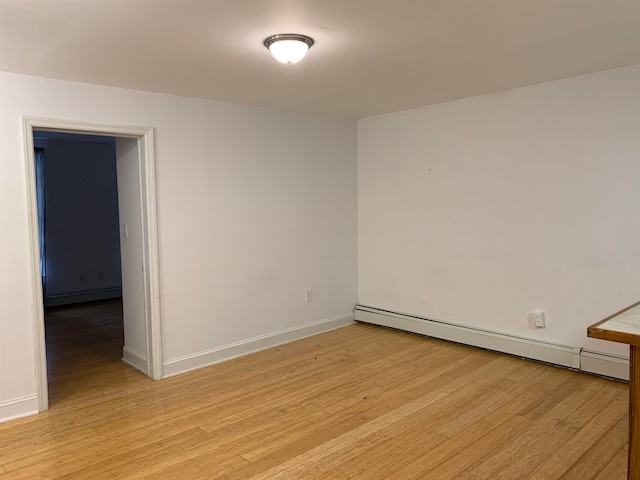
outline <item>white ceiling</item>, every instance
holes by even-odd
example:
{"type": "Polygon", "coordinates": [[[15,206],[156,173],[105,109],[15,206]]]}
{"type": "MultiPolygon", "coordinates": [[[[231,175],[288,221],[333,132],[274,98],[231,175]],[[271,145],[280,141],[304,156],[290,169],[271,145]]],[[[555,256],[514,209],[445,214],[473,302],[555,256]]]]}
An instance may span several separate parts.
{"type": "Polygon", "coordinates": [[[640,0],[0,0],[0,70],[238,103],[292,111],[351,118],[359,118],[623,66],[640,63],[640,0]],[[304,33],[317,41],[301,64],[281,65],[271,58],[261,41],[274,33],[304,33]]]}

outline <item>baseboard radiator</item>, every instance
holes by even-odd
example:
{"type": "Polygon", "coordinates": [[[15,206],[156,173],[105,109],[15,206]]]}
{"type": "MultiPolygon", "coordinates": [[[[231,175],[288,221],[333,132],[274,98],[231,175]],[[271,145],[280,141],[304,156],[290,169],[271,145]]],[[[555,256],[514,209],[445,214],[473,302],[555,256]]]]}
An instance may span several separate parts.
{"type": "Polygon", "coordinates": [[[431,337],[552,364],[588,373],[624,380],[629,380],[629,358],[585,350],[580,347],[574,347],[520,337],[471,327],[433,320],[421,317],[378,309],[357,304],[354,310],[354,320],[362,322],[398,329],[431,337]]]}
{"type": "Polygon", "coordinates": [[[78,292],[49,296],[44,299],[44,303],[45,307],[52,307],[61,306],[94,301],[113,299],[122,297],[122,288],[119,287],[113,288],[99,290],[78,292]]]}

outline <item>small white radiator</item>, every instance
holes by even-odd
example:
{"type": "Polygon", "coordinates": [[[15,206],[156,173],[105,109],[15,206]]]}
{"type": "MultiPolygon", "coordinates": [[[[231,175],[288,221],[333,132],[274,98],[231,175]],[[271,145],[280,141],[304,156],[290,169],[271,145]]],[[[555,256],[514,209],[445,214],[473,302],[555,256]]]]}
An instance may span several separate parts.
{"type": "Polygon", "coordinates": [[[629,379],[629,359],[603,353],[588,351],[578,347],[574,347],[536,340],[460,325],[364,306],[358,304],[354,310],[354,320],[388,327],[467,345],[557,365],[589,373],[625,380],[629,379]]]}

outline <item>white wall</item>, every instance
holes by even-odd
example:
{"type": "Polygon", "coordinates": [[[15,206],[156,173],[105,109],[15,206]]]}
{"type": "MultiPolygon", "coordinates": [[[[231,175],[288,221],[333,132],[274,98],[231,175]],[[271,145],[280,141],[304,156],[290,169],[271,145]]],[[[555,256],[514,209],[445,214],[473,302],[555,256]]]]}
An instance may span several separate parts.
{"type": "Polygon", "coordinates": [[[360,120],[358,124],[358,208],[359,304],[599,351],[624,354],[626,347],[586,338],[586,326],[640,300],[640,65],[360,120]],[[527,313],[539,308],[547,312],[547,330],[532,330],[527,323],[527,313]]]}
{"type": "Polygon", "coordinates": [[[21,413],[19,406],[33,401],[35,387],[32,323],[34,302],[30,269],[26,188],[21,115],[113,125],[148,126],[157,128],[157,176],[161,306],[164,362],[326,320],[351,315],[356,299],[356,122],[300,115],[243,106],[11,74],[0,73],[0,294],[0,410],[6,416],[21,413]],[[304,289],[313,288],[313,302],[304,303],[304,289]]]}

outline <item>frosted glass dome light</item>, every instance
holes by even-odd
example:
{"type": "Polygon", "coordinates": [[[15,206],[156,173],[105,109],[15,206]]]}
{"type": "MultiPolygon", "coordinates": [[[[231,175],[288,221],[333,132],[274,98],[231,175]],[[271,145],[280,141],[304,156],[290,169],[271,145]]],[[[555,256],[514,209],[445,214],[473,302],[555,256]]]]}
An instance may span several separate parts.
{"type": "Polygon", "coordinates": [[[290,64],[298,62],[303,59],[310,47],[314,44],[314,40],[310,37],[298,34],[279,34],[268,37],[264,40],[264,44],[269,50],[275,59],[282,63],[290,64]]]}

